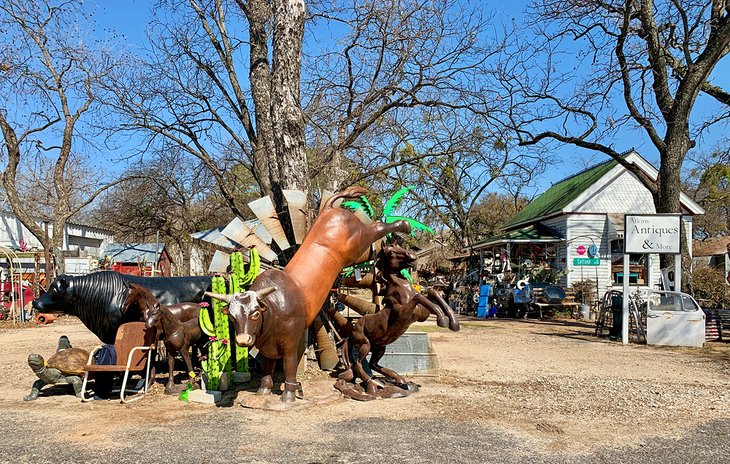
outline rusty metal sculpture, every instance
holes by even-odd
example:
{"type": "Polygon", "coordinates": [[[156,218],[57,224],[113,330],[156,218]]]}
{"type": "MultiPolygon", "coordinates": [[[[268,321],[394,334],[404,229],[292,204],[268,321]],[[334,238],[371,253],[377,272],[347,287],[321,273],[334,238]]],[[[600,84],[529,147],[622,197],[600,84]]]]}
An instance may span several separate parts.
{"type": "Polygon", "coordinates": [[[248,347],[255,346],[263,358],[261,382],[258,394],[270,394],[273,387],[272,376],[276,359],[284,358],[285,385],[281,400],[285,402],[295,402],[297,392],[303,394],[301,385],[296,378],[299,341],[320,310],[342,269],[356,262],[374,243],[389,234],[397,232],[408,233],[411,225],[404,221],[397,221],[390,224],[379,222],[364,224],[351,211],[334,207],[335,201],[342,198],[358,198],[367,192],[362,188],[352,187],[331,197],[325,203],[319,215],[300,247],[284,270],[270,269],[259,275],[247,292],[230,296],[208,293],[211,297],[229,301],[228,315],[235,328],[237,345],[248,347]]]}
{"type": "Polygon", "coordinates": [[[413,322],[424,322],[431,314],[436,315],[438,326],[447,327],[456,332],[461,328],[450,307],[435,290],[430,289],[427,297],[416,291],[407,278],[402,275],[401,271],[412,266],[416,259],[416,255],[397,245],[384,245],[378,254],[375,265],[378,271],[376,277],[384,285],[381,293],[383,297],[382,308],[377,313],[364,315],[356,322],[351,324],[332,308],[328,308],[328,314],[347,338],[343,348],[343,360],[346,370],[342,373],[336,387],[352,399],[367,400],[385,397],[402,396],[409,387],[409,383],[398,373],[379,364],[387,346],[399,338],[413,322]],[[394,385],[386,386],[373,378],[363,369],[362,361],[369,353],[371,355],[369,363],[370,368],[386,377],[394,385]],[[366,387],[366,392],[360,391],[345,383],[353,380],[358,377],[366,387]],[[349,344],[357,349],[357,358],[353,360],[350,356],[349,344]]]}

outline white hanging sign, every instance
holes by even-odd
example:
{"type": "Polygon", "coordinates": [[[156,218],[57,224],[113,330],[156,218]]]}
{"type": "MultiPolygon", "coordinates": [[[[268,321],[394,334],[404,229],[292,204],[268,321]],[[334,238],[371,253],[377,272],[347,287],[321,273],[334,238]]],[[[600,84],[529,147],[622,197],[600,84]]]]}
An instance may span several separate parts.
{"type": "Polygon", "coordinates": [[[624,236],[625,241],[624,254],[680,254],[680,240],[681,214],[647,214],[645,215],[625,215],[624,236]]]}

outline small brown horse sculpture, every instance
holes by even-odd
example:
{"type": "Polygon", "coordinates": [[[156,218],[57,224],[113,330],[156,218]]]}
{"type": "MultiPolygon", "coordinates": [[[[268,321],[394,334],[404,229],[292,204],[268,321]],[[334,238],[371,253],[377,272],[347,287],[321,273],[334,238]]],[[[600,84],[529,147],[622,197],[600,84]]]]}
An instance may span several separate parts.
{"type": "MultiPolygon", "coordinates": [[[[453,331],[458,331],[460,327],[451,309],[439,294],[431,289],[426,297],[415,290],[401,271],[411,266],[417,258],[414,254],[397,245],[385,245],[379,253],[376,261],[377,279],[385,285],[380,293],[384,295],[382,307],[377,313],[365,315],[353,324],[347,324],[346,320],[332,309],[328,310],[329,315],[347,336],[347,340],[343,347],[343,363],[347,370],[340,375],[340,380],[351,381],[356,375],[366,385],[367,394],[355,398],[365,400],[374,399],[385,395],[394,396],[391,387],[379,394],[378,389],[385,386],[372,378],[363,368],[362,361],[367,355],[371,354],[369,365],[371,369],[390,379],[401,388],[408,389],[408,382],[396,372],[379,364],[387,346],[399,338],[413,322],[423,322],[432,314],[436,315],[438,326],[448,327],[453,331]],[[349,343],[357,349],[358,358],[354,361],[350,358],[349,343]]],[[[338,389],[342,386],[342,382],[338,382],[338,389]]]]}
{"type": "Polygon", "coordinates": [[[134,296],[140,309],[147,328],[157,327],[157,333],[162,335],[167,354],[169,378],[165,388],[166,393],[174,393],[174,374],[175,354],[179,352],[185,363],[188,373],[193,371],[192,362],[190,356],[190,347],[203,339],[203,335],[198,320],[200,309],[199,304],[190,302],[167,306],[161,305],[146,288],[135,284],[129,284],[130,294],[134,296]]]}

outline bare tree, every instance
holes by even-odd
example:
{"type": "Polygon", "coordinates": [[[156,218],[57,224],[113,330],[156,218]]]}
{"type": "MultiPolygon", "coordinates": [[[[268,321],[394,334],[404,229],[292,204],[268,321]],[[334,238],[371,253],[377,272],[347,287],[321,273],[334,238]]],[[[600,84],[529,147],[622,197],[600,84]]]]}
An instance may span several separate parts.
{"type": "Polygon", "coordinates": [[[83,208],[92,202],[99,193],[120,181],[100,185],[89,184],[85,195],[81,195],[71,161],[81,145],[79,127],[83,119],[94,110],[98,87],[116,64],[102,49],[91,50],[85,39],[83,23],[86,16],[81,3],[74,0],[59,2],[51,0],[7,0],[0,3],[0,25],[6,34],[2,44],[0,71],[0,127],[3,137],[2,154],[7,157],[2,177],[2,186],[13,211],[28,230],[39,239],[46,253],[46,271],[48,283],[63,265],[61,251],[65,224],[83,208]],[[25,163],[31,165],[33,155],[46,156],[52,166],[47,193],[50,218],[53,228],[52,237],[32,215],[33,211],[21,196],[18,184],[19,171],[25,163]]]}
{"type": "Polygon", "coordinates": [[[139,130],[148,135],[148,145],[173,143],[198,158],[213,176],[230,209],[239,216],[245,216],[247,209],[237,201],[229,173],[232,166],[244,166],[255,178],[263,195],[273,195],[282,210],[281,190],[288,189],[309,190],[309,178],[304,147],[304,120],[300,104],[300,86],[301,52],[306,11],[304,0],[235,0],[162,0],[159,14],[153,23],[149,59],[118,75],[109,102],[126,116],[125,129],[139,130]]]}
{"type": "MultiPolygon", "coordinates": [[[[488,23],[477,9],[462,8],[455,0],[401,1],[315,2],[308,26],[325,28],[327,22],[343,32],[313,54],[302,56],[305,8],[302,1],[238,0],[232,3],[221,0],[164,1],[166,15],[156,18],[151,53],[153,60],[117,94],[119,107],[132,118],[130,127],[145,129],[153,138],[162,137],[175,141],[200,158],[220,182],[229,162],[219,150],[220,140],[232,141],[266,195],[284,188],[309,188],[308,166],[313,170],[321,188],[335,190],[365,175],[385,172],[393,167],[390,150],[403,142],[405,133],[413,134],[412,122],[424,127],[418,109],[439,107],[453,111],[468,111],[491,119],[496,102],[488,105],[480,75],[484,73],[489,59],[501,49],[502,42],[486,43],[488,23]],[[300,98],[300,71],[302,58],[307,64],[300,98]]],[[[220,187],[235,213],[241,214],[243,208],[235,204],[225,185],[220,187]]]]}
{"type": "MultiPolygon", "coordinates": [[[[216,193],[216,188],[210,174],[197,159],[173,146],[156,152],[152,158],[144,163],[129,169],[125,174],[131,180],[112,191],[100,201],[93,215],[95,222],[114,232],[116,238],[123,241],[151,241],[156,239],[158,232],[161,242],[165,243],[175,262],[177,275],[189,275],[192,244],[190,233],[214,227],[231,219],[230,210],[216,193]]],[[[234,194],[245,197],[247,193],[242,186],[234,194]]]]}
{"type": "Polygon", "coordinates": [[[456,246],[467,247],[473,244],[480,236],[479,230],[475,228],[478,205],[486,199],[489,193],[498,190],[511,193],[512,202],[516,207],[524,196],[524,190],[534,178],[544,170],[546,157],[541,156],[537,150],[526,150],[515,146],[513,142],[491,132],[475,117],[461,118],[451,112],[446,112],[439,119],[434,118],[431,123],[432,132],[429,145],[426,138],[420,139],[420,147],[428,146],[428,150],[433,156],[423,157],[410,145],[401,151],[404,163],[393,169],[394,175],[402,184],[419,186],[413,192],[418,201],[410,205],[411,213],[431,223],[444,225],[451,230],[451,238],[456,241],[456,246]]]}
{"type": "Polygon", "coordinates": [[[680,172],[688,150],[695,146],[697,134],[724,114],[720,108],[706,121],[691,117],[702,91],[711,96],[706,101],[710,109],[712,100],[728,103],[727,92],[711,82],[716,66],[730,52],[730,5],[724,0],[682,2],[673,0],[613,0],[605,1],[543,0],[532,3],[535,24],[545,40],[538,41],[537,48],[525,47],[510,57],[512,61],[504,66],[506,87],[522,97],[523,114],[514,113],[514,121],[523,144],[534,144],[550,139],[607,154],[638,176],[653,196],[657,212],[680,213],[680,172]],[[659,155],[659,177],[656,184],[633,165],[627,163],[612,143],[618,132],[637,129],[649,140],[659,155]]]}
{"type": "Polygon", "coordinates": [[[319,174],[318,184],[325,189],[336,190],[344,184],[374,179],[405,162],[403,148],[408,144],[416,146],[415,156],[434,157],[440,154],[418,146],[420,139],[431,133],[432,117],[440,111],[478,115],[484,120],[493,119],[501,102],[487,100],[486,94],[494,94],[486,87],[490,59],[502,50],[503,41],[489,38],[493,33],[482,9],[451,0],[424,1],[420,0],[366,0],[354,2],[328,2],[314,7],[314,19],[343,32],[330,38],[331,48],[324,44],[319,46],[325,52],[307,56],[308,71],[305,76],[309,142],[319,174]]]}

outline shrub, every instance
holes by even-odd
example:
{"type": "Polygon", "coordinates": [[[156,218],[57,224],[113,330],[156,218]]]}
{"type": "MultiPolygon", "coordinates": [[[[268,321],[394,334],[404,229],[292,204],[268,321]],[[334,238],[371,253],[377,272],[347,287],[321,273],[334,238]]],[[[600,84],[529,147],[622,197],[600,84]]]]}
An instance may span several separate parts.
{"type": "Polygon", "coordinates": [[[703,266],[695,269],[691,276],[691,280],[694,296],[697,300],[701,300],[701,306],[711,308],[726,308],[730,307],[730,286],[726,285],[724,273],[721,269],[703,266]]]}
{"type": "Polygon", "coordinates": [[[576,281],[572,283],[572,287],[575,293],[575,297],[577,302],[589,304],[592,300],[596,298],[596,281],[591,279],[585,279],[580,281],[576,281]]]}

